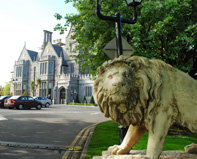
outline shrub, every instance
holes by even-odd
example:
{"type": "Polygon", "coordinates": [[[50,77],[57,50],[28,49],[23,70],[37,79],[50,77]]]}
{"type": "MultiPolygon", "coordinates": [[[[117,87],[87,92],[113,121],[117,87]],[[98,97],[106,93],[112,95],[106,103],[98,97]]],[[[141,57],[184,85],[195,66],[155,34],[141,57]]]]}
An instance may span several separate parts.
{"type": "Polygon", "coordinates": [[[76,103],[80,103],[79,99],[78,94],[77,95],[74,102],[76,103]]]}
{"type": "Polygon", "coordinates": [[[87,103],[86,97],[84,96],[82,103],[87,103]]]}
{"type": "Polygon", "coordinates": [[[95,104],[94,97],[92,96],[89,103],[95,104]]]}

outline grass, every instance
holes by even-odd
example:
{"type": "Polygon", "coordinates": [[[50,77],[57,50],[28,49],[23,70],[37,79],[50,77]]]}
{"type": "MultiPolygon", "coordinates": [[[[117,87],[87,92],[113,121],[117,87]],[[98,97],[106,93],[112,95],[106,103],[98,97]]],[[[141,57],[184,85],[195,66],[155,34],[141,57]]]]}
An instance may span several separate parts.
{"type": "MultiPolygon", "coordinates": [[[[118,144],[119,138],[119,131],[118,127],[120,125],[112,122],[112,121],[108,121],[97,125],[95,129],[94,133],[88,147],[87,153],[85,159],[92,159],[93,156],[101,156],[101,152],[104,150],[107,150],[108,147],[113,145],[118,144]]],[[[190,144],[193,143],[197,143],[197,134],[193,134],[186,131],[183,132],[185,133],[180,133],[179,130],[174,129],[170,129],[169,135],[167,136],[164,147],[164,150],[181,150],[183,151],[185,146],[190,144]]],[[[133,148],[133,149],[138,150],[142,150],[147,148],[148,134],[148,132],[145,133],[145,134],[138,142],[133,148]]]]}
{"type": "Polygon", "coordinates": [[[92,159],[93,156],[101,156],[101,154],[102,150],[106,150],[109,146],[116,144],[118,144],[118,139],[119,135],[118,124],[113,123],[112,121],[108,121],[97,125],[95,129],[94,133],[89,144],[87,152],[86,157],[85,159],[92,159]]]}
{"type": "Polygon", "coordinates": [[[97,104],[89,103],[83,104],[85,103],[75,103],[73,104],[73,102],[67,104],[69,105],[75,105],[88,106],[97,106],[97,104]]]}

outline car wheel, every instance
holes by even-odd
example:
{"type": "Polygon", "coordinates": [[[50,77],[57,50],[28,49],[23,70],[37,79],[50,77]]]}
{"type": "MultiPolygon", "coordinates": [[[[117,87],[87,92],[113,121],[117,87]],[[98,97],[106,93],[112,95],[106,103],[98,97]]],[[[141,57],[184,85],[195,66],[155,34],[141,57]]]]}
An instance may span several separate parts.
{"type": "Polygon", "coordinates": [[[24,108],[22,104],[21,104],[17,107],[21,110],[25,109],[24,108]]]}
{"type": "Polygon", "coordinates": [[[37,105],[36,109],[40,110],[41,109],[41,105],[39,105],[41,104],[37,105]]]}
{"type": "Polygon", "coordinates": [[[49,105],[51,104],[47,103],[46,102],[45,107],[49,107],[49,105]]]}

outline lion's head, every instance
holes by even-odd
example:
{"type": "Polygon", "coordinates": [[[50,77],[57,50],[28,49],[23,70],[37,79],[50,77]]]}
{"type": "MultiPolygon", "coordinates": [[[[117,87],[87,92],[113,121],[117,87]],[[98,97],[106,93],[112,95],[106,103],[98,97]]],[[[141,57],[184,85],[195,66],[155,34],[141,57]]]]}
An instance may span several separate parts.
{"type": "Polygon", "coordinates": [[[168,69],[174,69],[168,65],[161,61],[157,60],[148,60],[147,58],[135,56],[128,58],[129,57],[119,56],[121,57],[114,59],[116,60],[106,62],[100,67],[97,70],[98,79],[95,81],[94,86],[95,93],[97,94],[97,100],[100,110],[104,113],[106,117],[111,117],[113,121],[117,122],[125,126],[132,124],[132,125],[141,124],[143,121],[144,116],[149,110],[147,110],[148,102],[152,102],[154,98],[155,106],[159,102],[160,98],[159,92],[161,87],[161,81],[159,71],[159,69],[153,69],[153,67],[158,67],[168,69]]]}

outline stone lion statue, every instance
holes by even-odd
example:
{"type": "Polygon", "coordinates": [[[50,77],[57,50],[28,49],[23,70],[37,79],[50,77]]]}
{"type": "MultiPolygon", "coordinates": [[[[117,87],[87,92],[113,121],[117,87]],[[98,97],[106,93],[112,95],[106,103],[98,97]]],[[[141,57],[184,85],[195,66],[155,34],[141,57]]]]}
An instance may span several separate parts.
{"type": "Polygon", "coordinates": [[[99,107],[106,117],[110,117],[114,122],[122,124],[124,127],[129,126],[128,131],[121,145],[115,145],[108,148],[108,151],[112,154],[123,154],[128,153],[131,149],[145,133],[148,129],[149,134],[146,157],[152,159],[158,159],[162,152],[166,136],[170,127],[175,123],[184,127],[186,127],[192,132],[197,133],[197,81],[186,74],[174,68],[170,65],[160,60],[151,60],[144,57],[135,56],[131,57],[120,56],[112,61],[111,60],[105,63],[100,67],[97,70],[98,79],[94,82],[94,89],[96,94],[99,107]]]}

